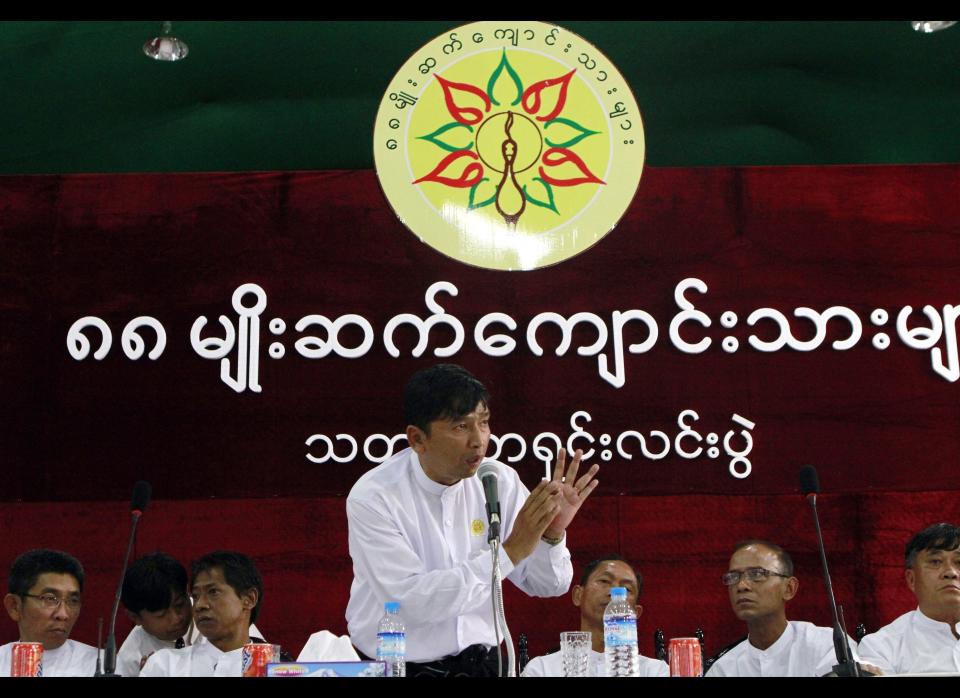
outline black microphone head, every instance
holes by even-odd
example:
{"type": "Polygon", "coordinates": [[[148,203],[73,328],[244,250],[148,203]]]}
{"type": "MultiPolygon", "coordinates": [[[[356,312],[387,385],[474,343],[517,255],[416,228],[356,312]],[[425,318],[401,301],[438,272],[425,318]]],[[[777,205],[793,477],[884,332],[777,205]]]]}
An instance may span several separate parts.
{"type": "Polygon", "coordinates": [[[149,482],[141,480],[135,484],[131,501],[131,510],[143,512],[149,504],[151,499],[152,488],[149,482]]]}
{"type": "Polygon", "coordinates": [[[820,489],[818,475],[814,466],[810,465],[805,465],[800,472],[800,482],[802,493],[806,495],[819,493],[820,489]]]}

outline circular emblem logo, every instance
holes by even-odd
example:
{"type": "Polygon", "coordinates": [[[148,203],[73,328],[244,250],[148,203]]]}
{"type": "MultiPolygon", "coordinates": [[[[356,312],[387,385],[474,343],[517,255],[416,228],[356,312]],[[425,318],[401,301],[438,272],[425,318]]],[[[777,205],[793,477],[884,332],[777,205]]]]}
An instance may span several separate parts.
{"type": "Polygon", "coordinates": [[[589,248],[613,229],[633,199],[642,171],[646,147],[639,108],[623,76],[603,54],[582,38],[560,27],[538,22],[478,22],[458,28],[431,41],[406,62],[392,80],[378,110],[374,132],[375,169],[388,200],[401,221],[424,242],[445,255],[474,266],[503,270],[530,270],[564,261],[589,248]]]}

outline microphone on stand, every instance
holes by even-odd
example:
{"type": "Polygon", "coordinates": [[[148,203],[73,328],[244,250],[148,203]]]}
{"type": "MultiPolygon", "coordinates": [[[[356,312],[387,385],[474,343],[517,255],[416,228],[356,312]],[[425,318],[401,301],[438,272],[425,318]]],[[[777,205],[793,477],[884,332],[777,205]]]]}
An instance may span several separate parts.
{"type": "Polygon", "coordinates": [[[498,468],[493,462],[487,461],[482,464],[477,473],[477,477],[481,479],[483,486],[486,503],[486,510],[488,518],[488,543],[500,537],[500,506],[498,492],[498,468]]]}
{"type": "Polygon", "coordinates": [[[838,662],[834,667],[830,675],[847,677],[872,676],[870,672],[865,671],[853,658],[845,628],[838,610],[829,572],[816,504],[816,497],[820,490],[818,475],[816,469],[810,465],[805,465],[800,472],[800,480],[801,490],[811,507],[813,514],[824,578],[832,615],[834,647],[838,662]]]}
{"type": "Polygon", "coordinates": [[[135,484],[131,500],[131,527],[129,539],[112,610],[108,635],[103,650],[103,671],[97,676],[116,676],[116,656],[117,652],[115,630],[115,625],[121,597],[123,581],[133,547],[138,523],[144,511],[150,503],[152,489],[150,483],[141,480],[135,484]]]}

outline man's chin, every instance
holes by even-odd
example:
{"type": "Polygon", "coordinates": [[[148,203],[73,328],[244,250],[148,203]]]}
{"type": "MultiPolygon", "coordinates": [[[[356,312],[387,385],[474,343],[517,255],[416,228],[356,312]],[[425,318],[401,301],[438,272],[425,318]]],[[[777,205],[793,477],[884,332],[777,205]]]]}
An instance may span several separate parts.
{"type": "Polygon", "coordinates": [[[68,638],[68,635],[59,633],[49,633],[44,638],[42,642],[45,650],[54,650],[59,648],[64,645],[68,638]]]}

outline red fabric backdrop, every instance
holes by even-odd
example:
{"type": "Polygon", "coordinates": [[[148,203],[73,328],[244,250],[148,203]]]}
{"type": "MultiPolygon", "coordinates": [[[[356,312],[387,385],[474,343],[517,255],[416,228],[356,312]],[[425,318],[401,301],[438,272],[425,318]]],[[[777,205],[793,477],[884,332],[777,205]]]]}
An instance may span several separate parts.
{"type": "MultiPolygon", "coordinates": [[[[660,429],[675,438],[680,411],[694,408],[702,434],[727,432],[734,412],[754,421],[751,476],[731,478],[726,457],[644,459],[602,458],[601,487],[576,524],[570,542],[578,561],[612,549],[637,561],[648,579],[642,628],[646,652],[654,626],[676,636],[704,627],[711,651],[740,636],[717,579],[733,543],[746,535],[772,537],[797,554],[803,588],[792,615],[826,623],[808,510],[796,493],[797,470],[807,461],[818,466],[826,492],[822,505],[838,589],[851,626],[862,619],[875,628],[911,606],[898,564],[908,534],[936,520],[957,520],[958,404],[955,385],[932,371],[930,352],[908,348],[897,337],[893,321],[900,307],[958,303],[960,167],[647,169],[636,200],[620,225],[593,249],[557,267],[522,273],[491,272],[453,263],[419,242],[394,218],[370,172],[18,177],[0,179],[0,343],[1,565],[29,546],[51,545],[74,551],[90,568],[90,594],[76,636],[92,642],[96,616],[106,614],[123,547],[126,498],[136,478],[151,480],[158,501],[144,520],[138,551],[163,548],[185,560],[215,547],[232,547],[255,555],[267,581],[264,632],[295,650],[320,626],[341,630],[350,577],[342,497],[369,464],[362,455],[348,463],[310,463],[305,440],[311,435],[399,433],[399,395],[406,378],[453,335],[438,330],[424,357],[410,356],[416,337],[408,327],[397,332],[400,359],[387,355],[380,334],[390,318],[407,311],[425,317],[424,292],[434,281],[451,281],[460,295],[437,298],[467,329],[463,349],[454,356],[492,387],[495,433],[517,432],[529,449],[517,468],[531,486],[543,469],[528,447],[541,431],[568,437],[571,414],[585,409],[600,459],[604,435],[660,429]],[[617,389],[598,376],[597,357],[575,354],[597,334],[580,327],[566,356],[553,354],[561,333],[548,325],[539,334],[546,355],[534,357],[523,338],[526,326],[538,312],[593,312],[608,323],[613,310],[644,309],[657,320],[660,338],[648,353],[626,356],[626,385],[617,389]],[[235,393],[220,380],[218,361],[200,358],[190,345],[190,327],[200,314],[211,319],[204,335],[223,335],[216,317],[237,318],[229,303],[234,289],[247,281],[262,285],[269,299],[261,324],[260,382],[264,391],[235,393]],[[835,320],[822,347],[810,352],[759,352],[746,345],[749,333],[772,339],[770,322],[751,330],[744,320],[756,308],[824,310],[834,304],[849,307],[863,321],[863,338],[848,352],[829,348],[848,331],[835,320]],[[305,359],[294,351],[296,320],[310,314],[362,314],[378,333],[371,351],[362,358],[305,359]],[[669,340],[675,286],[688,276],[704,280],[710,292],[687,296],[713,319],[710,328],[688,323],[681,332],[687,340],[714,339],[705,354],[683,354],[669,340]],[[121,348],[122,327],[141,314],[156,317],[167,330],[167,349],[157,361],[127,359],[121,348]],[[66,339],[73,322],[86,315],[101,317],[113,331],[114,346],[103,361],[71,359],[66,339]],[[518,322],[517,349],[507,357],[487,357],[472,342],[472,328],[484,313],[507,312],[518,322]],[[873,309],[885,309],[892,318],[879,329],[869,319],[873,309]],[[893,337],[886,351],[870,345],[879,330],[893,337]],[[741,318],[732,330],[718,324],[727,309],[741,318]],[[266,354],[272,340],[287,349],[281,360],[266,354]],[[734,354],[719,348],[727,335],[741,342],[734,354]],[[279,336],[267,330],[273,317],[287,322],[279,336]]],[[[528,631],[535,652],[555,644],[556,632],[576,624],[572,607],[511,595],[508,610],[514,632],[528,631]]],[[[798,340],[813,336],[809,323],[791,320],[798,340]]],[[[624,341],[640,342],[647,333],[630,325],[624,341]]]]}

